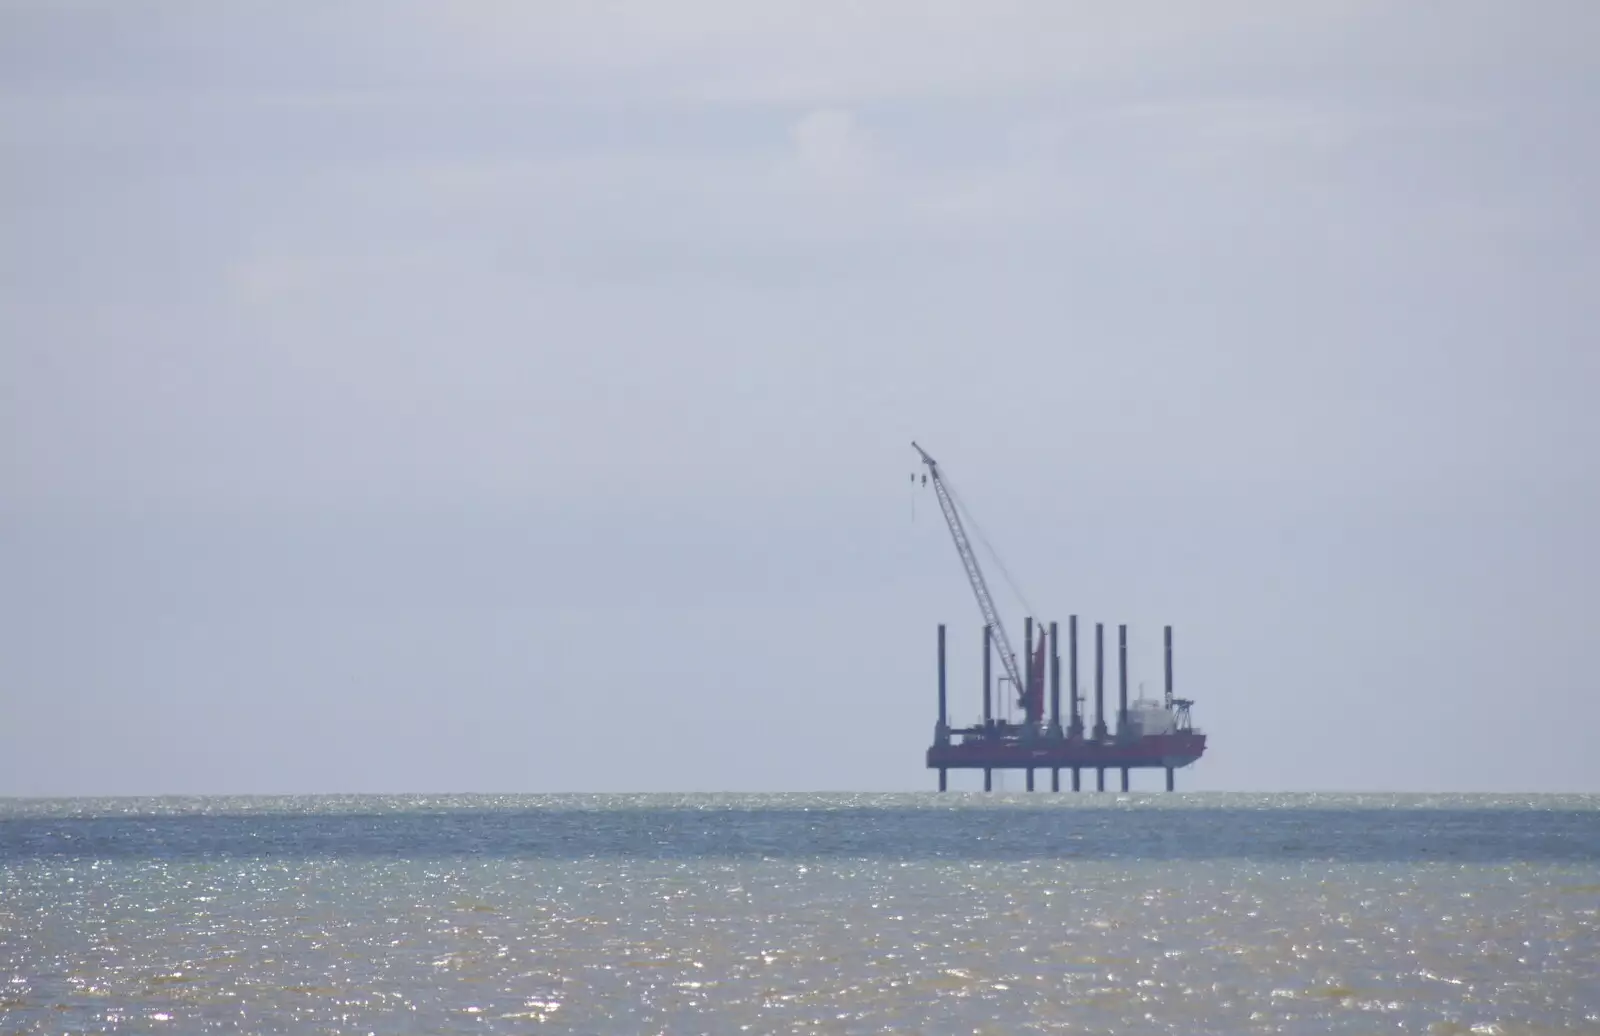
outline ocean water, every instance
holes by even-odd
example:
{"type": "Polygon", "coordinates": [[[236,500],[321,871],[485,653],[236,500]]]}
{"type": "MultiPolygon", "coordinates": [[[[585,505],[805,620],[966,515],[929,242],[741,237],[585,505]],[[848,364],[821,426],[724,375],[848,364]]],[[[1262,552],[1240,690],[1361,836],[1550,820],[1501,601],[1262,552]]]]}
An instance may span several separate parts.
{"type": "Polygon", "coordinates": [[[1382,1033],[1600,1033],[1600,796],[1036,795],[435,797],[0,801],[0,1032],[593,1033],[1382,1033]]]}

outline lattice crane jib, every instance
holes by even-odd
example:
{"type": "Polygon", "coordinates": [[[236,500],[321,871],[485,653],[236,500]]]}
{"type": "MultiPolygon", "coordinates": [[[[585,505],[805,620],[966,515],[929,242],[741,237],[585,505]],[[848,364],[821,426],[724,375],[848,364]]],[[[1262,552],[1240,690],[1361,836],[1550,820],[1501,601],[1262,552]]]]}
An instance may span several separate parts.
{"type": "Polygon", "coordinates": [[[1018,666],[1018,662],[998,613],[975,553],[968,538],[958,510],[943,477],[937,462],[914,441],[915,448],[928,468],[933,487],[983,617],[1000,650],[1002,665],[1014,688],[1027,688],[1018,666]]]}

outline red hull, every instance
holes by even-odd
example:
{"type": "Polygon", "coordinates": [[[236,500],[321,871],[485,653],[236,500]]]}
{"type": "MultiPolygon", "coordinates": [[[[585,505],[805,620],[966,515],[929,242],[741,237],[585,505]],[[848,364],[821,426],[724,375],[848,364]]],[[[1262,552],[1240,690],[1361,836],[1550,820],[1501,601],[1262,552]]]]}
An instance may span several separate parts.
{"type": "Polygon", "coordinates": [[[1207,736],[1191,731],[1149,736],[1126,742],[1107,742],[1004,738],[985,738],[929,747],[926,767],[933,769],[1040,768],[1158,768],[1186,766],[1198,760],[1205,750],[1207,736]]]}

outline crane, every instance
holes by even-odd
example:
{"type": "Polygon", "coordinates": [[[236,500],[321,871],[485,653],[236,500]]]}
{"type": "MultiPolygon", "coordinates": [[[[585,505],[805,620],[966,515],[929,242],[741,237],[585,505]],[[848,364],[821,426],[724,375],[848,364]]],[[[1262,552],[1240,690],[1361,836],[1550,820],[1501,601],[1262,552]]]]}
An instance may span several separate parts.
{"type": "Polygon", "coordinates": [[[1025,696],[1034,690],[1022,679],[1015,656],[991,595],[975,553],[968,538],[957,508],[935,459],[914,441],[913,444],[927,468],[938,500],[986,624],[1000,647],[1001,662],[1014,688],[1025,696]]]}

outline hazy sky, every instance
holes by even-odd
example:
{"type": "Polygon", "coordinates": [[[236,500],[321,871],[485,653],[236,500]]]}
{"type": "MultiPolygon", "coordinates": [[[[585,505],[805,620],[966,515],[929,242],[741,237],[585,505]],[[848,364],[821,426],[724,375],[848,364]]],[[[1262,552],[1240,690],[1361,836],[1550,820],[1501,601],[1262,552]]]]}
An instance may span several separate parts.
{"type": "MultiPolygon", "coordinates": [[[[1600,374],[1600,6],[1590,0],[1487,3],[672,2],[0,2],[0,794],[388,791],[914,789],[934,786],[921,761],[934,722],[934,624],[949,622],[955,718],[976,716],[980,618],[931,496],[911,490],[914,437],[939,457],[1041,618],[1131,623],[1136,681],[1160,688],[1159,624],[1177,626],[1178,678],[1213,746],[1179,781],[1188,789],[1597,790],[1600,374]]],[[[993,572],[1015,638],[1024,611],[993,572]]]]}

